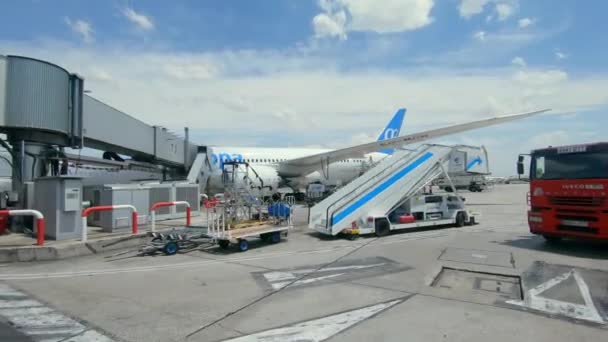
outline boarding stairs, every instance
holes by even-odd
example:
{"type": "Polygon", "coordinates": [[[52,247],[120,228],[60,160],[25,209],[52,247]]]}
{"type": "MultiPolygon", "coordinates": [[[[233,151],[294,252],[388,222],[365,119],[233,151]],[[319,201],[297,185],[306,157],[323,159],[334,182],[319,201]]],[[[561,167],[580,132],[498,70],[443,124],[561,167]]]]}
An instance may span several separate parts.
{"type": "Polygon", "coordinates": [[[450,153],[455,147],[440,145],[424,144],[414,151],[408,150],[397,150],[390,156],[385,158],[372,168],[310,209],[309,227],[325,234],[336,235],[345,229],[359,225],[371,215],[375,216],[386,215],[400,204],[405,199],[414,195],[440,175],[445,172],[444,163],[449,160],[450,153]]]}

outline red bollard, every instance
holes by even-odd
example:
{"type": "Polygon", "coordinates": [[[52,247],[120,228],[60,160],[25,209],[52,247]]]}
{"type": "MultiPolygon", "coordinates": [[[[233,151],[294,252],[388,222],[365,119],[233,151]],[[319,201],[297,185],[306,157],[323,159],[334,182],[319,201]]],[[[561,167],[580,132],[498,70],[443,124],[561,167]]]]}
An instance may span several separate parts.
{"type": "Polygon", "coordinates": [[[39,246],[43,246],[45,238],[45,222],[44,218],[38,218],[37,220],[36,218],[37,232],[37,245],[39,246]]]}
{"type": "Polygon", "coordinates": [[[191,224],[191,209],[188,205],[186,208],[186,226],[190,226],[191,224]]]}
{"type": "Polygon", "coordinates": [[[137,234],[138,232],[138,217],[137,212],[133,211],[132,214],[132,234],[137,234]]]}

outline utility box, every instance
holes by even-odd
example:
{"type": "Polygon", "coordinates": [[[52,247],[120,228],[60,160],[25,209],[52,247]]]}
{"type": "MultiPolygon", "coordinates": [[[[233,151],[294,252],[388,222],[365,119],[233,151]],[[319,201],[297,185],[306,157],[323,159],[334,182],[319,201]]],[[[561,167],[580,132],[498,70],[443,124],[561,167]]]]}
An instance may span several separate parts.
{"type": "Polygon", "coordinates": [[[75,238],[81,236],[82,222],[81,218],[82,206],[82,180],[80,177],[58,176],[60,177],[46,177],[36,178],[34,182],[34,208],[38,210],[44,215],[46,223],[45,236],[51,239],[60,240],[75,238]]]}
{"type": "MultiPolygon", "coordinates": [[[[138,215],[138,224],[143,225],[147,224],[150,205],[150,187],[134,184],[115,184],[113,185],[105,185],[85,188],[85,199],[91,202],[91,206],[98,206],[127,204],[132,205],[137,209],[138,215]]],[[[91,213],[88,217],[88,223],[92,226],[102,227],[104,232],[113,232],[123,229],[130,229],[132,226],[132,218],[130,209],[118,209],[116,210],[91,213]]]]}

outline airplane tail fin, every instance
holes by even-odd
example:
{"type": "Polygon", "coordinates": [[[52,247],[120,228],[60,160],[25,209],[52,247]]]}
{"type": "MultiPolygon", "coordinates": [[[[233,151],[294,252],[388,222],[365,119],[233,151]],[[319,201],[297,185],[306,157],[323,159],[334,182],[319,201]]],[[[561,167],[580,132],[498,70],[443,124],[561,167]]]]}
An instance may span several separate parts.
{"type": "MultiPolygon", "coordinates": [[[[394,138],[399,136],[400,131],[406,112],[406,108],[400,108],[394,115],[391,120],[388,124],[383,130],[378,137],[377,141],[381,141],[394,138]]],[[[394,149],[384,149],[377,152],[388,154],[392,154],[394,151],[394,149]]]]}

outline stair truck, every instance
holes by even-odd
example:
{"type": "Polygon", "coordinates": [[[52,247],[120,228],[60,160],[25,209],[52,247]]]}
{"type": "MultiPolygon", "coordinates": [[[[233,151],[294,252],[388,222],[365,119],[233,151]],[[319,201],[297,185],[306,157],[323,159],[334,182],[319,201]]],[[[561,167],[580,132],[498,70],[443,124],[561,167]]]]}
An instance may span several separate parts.
{"type": "Polygon", "coordinates": [[[398,150],[390,157],[386,158],[364,174],[311,208],[310,212],[309,227],[323,234],[334,235],[343,234],[353,236],[367,234],[386,235],[389,231],[446,225],[462,226],[479,222],[479,214],[466,209],[463,198],[456,194],[420,195],[421,190],[442,174],[451,182],[445,165],[449,160],[450,153],[457,147],[427,144],[420,146],[415,152],[398,150]]]}

